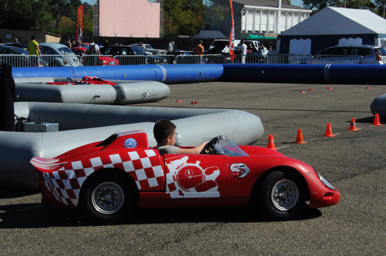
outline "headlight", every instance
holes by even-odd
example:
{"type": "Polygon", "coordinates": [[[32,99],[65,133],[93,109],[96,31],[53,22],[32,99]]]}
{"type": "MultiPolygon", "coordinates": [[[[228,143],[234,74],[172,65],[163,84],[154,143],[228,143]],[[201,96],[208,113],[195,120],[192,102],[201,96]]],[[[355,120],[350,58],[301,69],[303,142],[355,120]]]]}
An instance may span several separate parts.
{"type": "Polygon", "coordinates": [[[321,175],[317,172],[319,178],[324,185],[328,188],[332,190],[336,190],[335,187],[334,187],[321,175]]]}

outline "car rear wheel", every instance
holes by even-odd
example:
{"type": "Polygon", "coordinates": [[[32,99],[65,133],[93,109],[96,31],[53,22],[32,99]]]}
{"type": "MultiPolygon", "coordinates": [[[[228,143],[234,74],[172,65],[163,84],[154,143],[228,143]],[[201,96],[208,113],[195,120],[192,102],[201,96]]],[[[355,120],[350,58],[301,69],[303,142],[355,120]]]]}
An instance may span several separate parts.
{"type": "Polygon", "coordinates": [[[292,219],[298,216],[305,208],[306,189],[303,180],[295,173],[288,170],[276,170],[268,175],[262,184],[259,194],[259,207],[265,216],[271,219],[278,220],[283,220],[292,219]]]}
{"type": "Polygon", "coordinates": [[[104,172],[102,173],[90,178],[91,180],[85,182],[82,188],[79,201],[79,207],[87,221],[103,224],[109,224],[120,223],[129,217],[137,208],[137,199],[133,182],[130,182],[123,174],[115,172],[104,172]]]}

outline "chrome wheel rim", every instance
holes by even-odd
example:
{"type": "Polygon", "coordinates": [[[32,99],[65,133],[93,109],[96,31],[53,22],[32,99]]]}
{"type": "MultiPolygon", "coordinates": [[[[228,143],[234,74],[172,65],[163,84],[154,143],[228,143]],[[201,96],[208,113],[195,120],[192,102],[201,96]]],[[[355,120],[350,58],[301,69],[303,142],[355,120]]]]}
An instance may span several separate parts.
{"type": "Polygon", "coordinates": [[[271,194],[271,200],[275,208],[281,211],[287,211],[294,207],[298,201],[299,199],[299,190],[297,186],[293,181],[286,179],[282,179],[275,183],[275,184],[272,189],[271,194]]]}
{"type": "Polygon", "coordinates": [[[124,192],[121,186],[114,182],[103,182],[94,188],[91,199],[94,209],[98,212],[102,214],[113,214],[120,210],[124,204],[125,198],[124,192]]]}

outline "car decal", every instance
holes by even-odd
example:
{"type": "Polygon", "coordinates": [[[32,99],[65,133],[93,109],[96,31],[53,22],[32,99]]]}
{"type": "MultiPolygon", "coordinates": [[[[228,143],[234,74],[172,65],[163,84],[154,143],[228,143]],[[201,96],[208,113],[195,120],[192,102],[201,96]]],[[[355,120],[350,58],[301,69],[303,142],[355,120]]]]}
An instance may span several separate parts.
{"type": "Polygon", "coordinates": [[[237,177],[242,178],[246,176],[250,171],[249,167],[246,164],[242,163],[235,163],[230,166],[230,169],[234,177],[237,177]]]}
{"type": "Polygon", "coordinates": [[[137,141],[133,138],[129,138],[125,140],[124,143],[124,147],[127,148],[136,148],[137,146],[137,141]]]}
{"type": "Polygon", "coordinates": [[[164,173],[159,161],[159,157],[154,150],[150,150],[138,151],[132,151],[125,153],[113,154],[106,156],[97,157],[80,161],[76,161],[66,165],[60,169],[51,173],[41,172],[44,179],[44,183],[48,190],[51,191],[55,198],[64,205],[77,206],[78,202],[79,194],[82,185],[88,176],[98,169],[105,168],[115,168],[123,170],[127,173],[129,173],[134,180],[139,190],[149,190],[163,187],[164,173]]]}
{"type": "Polygon", "coordinates": [[[170,195],[171,198],[217,198],[221,196],[218,189],[218,184],[216,180],[220,173],[218,166],[213,166],[203,169],[200,165],[200,161],[196,161],[195,163],[188,163],[189,157],[186,156],[179,159],[174,160],[167,163],[168,171],[167,169],[166,180],[167,184],[166,189],[166,193],[170,195]]]}

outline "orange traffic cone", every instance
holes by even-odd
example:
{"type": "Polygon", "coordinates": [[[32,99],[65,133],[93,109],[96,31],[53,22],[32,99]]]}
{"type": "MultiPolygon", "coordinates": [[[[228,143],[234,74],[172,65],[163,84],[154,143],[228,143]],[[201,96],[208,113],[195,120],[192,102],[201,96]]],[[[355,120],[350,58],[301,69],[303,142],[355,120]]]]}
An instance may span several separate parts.
{"type": "Polygon", "coordinates": [[[355,118],[352,118],[350,123],[350,127],[348,131],[358,131],[358,128],[357,130],[356,125],[355,118]]]}
{"type": "Polygon", "coordinates": [[[377,112],[374,117],[374,120],[373,125],[376,126],[381,126],[382,124],[380,122],[379,115],[377,112]]]}
{"type": "Polygon", "coordinates": [[[296,144],[306,144],[306,143],[303,139],[302,130],[300,129],[298,129],[296,141],[296,144]]]}
{"type": "Polygon", "coordinates": [[[335,136],[332,132],[331,123],[327,123],[326,132],[324,136],[325,137],[335,137],[335,136]]]}
{"type": "Polygon", "coordinates": [[[267,147],[268,148],[275,150],[277,150],[277,148],[275,148],[274,140],[273,135],[270,134],[268,138],[268,142],[267,147]]]}

